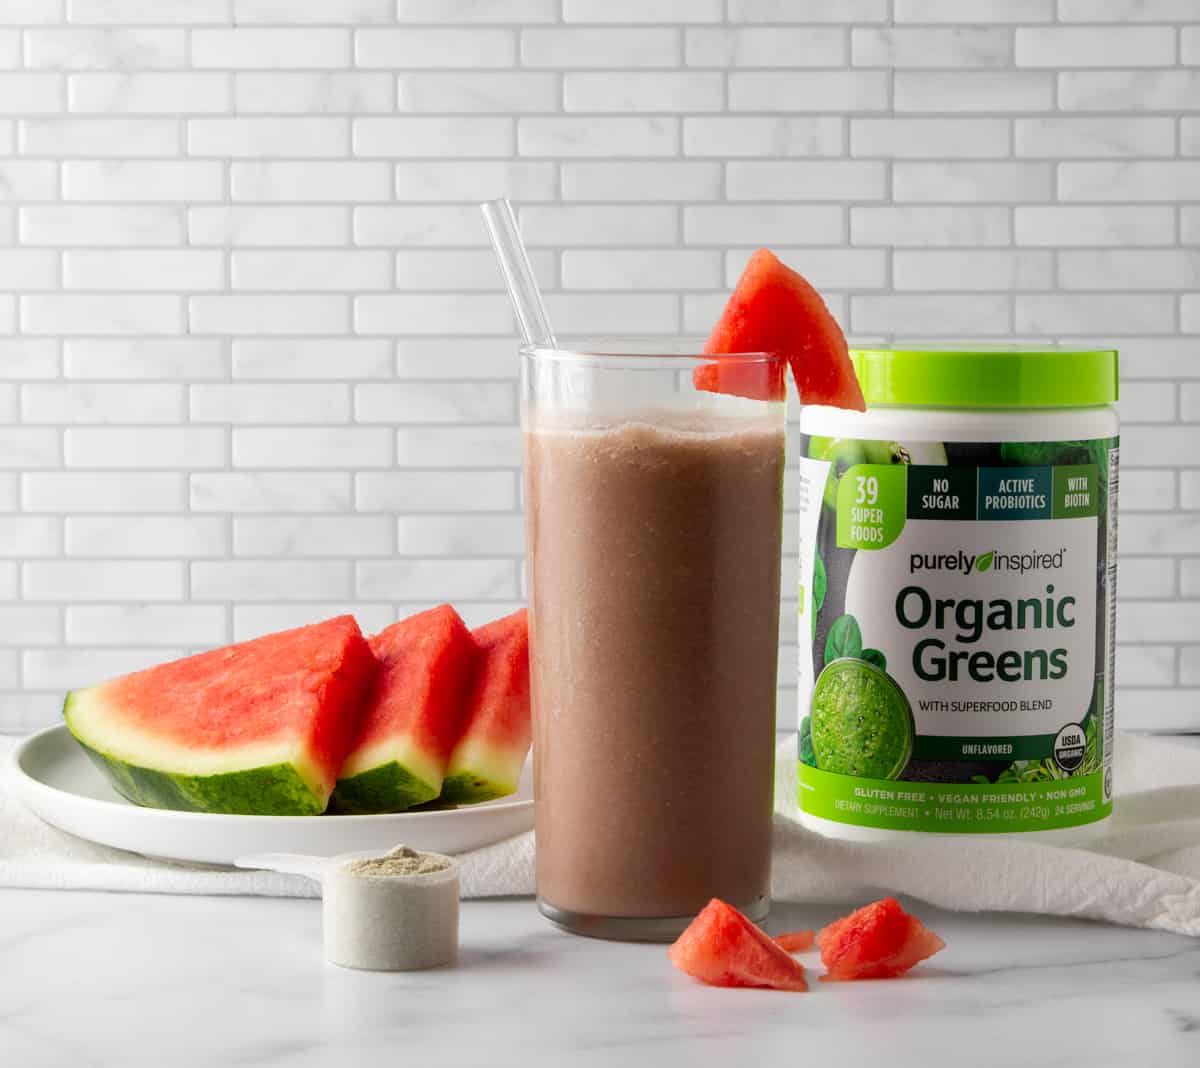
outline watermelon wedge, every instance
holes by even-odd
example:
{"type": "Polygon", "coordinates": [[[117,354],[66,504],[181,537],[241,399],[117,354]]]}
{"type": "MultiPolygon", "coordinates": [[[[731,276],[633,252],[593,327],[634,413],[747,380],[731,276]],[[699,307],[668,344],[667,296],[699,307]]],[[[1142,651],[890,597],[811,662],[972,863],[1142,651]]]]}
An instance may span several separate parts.
{"type": "Polygon", "coordinates": [[[721,900],[713,898],[669,949],[670,959],[676,968],[709,985],[729,987],[755,987],[799,992],[808,990],[804,967],[739,911],[721,900]]]}
{"type": "Polygon", "coordinates": [[[693,382],[696,388],[709,392],[723,393],[759,400],[783,401],[786,397],[785,364],[779,360],[765,361],[731,356],[724,359],[706,348],[706,353],[717,356],[717,360],[696,367],[693,372],[693,382]]]}
{"type": "Polygon", "coordinates": [[[815,932],[811,930],[798,930],[800,931],[787,932],[774,936],[773,941],[788,953],[802,952],[811,948],[815,941],[815,932]]]}
{"type": "MultiPolygon", "coordinates": [[[[762,352],[777,353],[787,358],[802,402],[859,410],[866,408],[842,330],[818,293],[799,273],[787,267],[770,251],[762,248],[752,255],[703,350],[712,355],[762,352]]],[[[732,359],[704,364],[693,371],[694,385],[701,390],[734,394],[757,399],[781,399],[783,394],[758,368],[765,366],[732,359]]]]}
{"type": "Polygon", "coordinates": [[[530,698],[528,620],[524,609],[485,625],[472,632],[479,651],[474,681],[467,700],[463,731],[450,756],[440,798],[447,803],[473,803],[503,797],[516,791],[532,737],[530,698]]]}
{"type": "Polygon", "coordinates": [[[815,938],[827,971],[821,981],[838,981],[897,977],[944,948],[945,942],[904,909],[894,898],[887,897],[863,907],[820,930],[815,938]]]}
{"type": "Polygon", "coordinates": [[[326,622],[266,636],[158,666],[68,694],[63,715],[72,734],[120,793],[137,804],[160,808],[261,815],[309,815],[323,812],[343,760],[357,732],[364,698],[375,671],[375,660],[353,617],[341,616],[326,622]]]}
{"type": "Polygon", "coordinates": [[[370,639],[370,647],[380,665],[356,742],[342,767],[330,804],[334,811],[352,813],[397,812],[433,799],[440,794],[447,763],[461,732],[465,697],[476,655],[476,645],[469,630],[452,606],[443,605],[395,623],[370,639]]]}

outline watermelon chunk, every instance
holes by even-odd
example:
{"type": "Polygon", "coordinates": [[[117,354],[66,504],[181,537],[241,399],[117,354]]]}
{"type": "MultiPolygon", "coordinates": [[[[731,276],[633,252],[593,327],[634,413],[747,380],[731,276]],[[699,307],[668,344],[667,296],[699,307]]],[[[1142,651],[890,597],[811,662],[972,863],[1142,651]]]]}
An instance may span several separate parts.
{"type": "Polygon", "coordinates": [[[357,733],[364,698],[375,671],[375,659],[352,616],[341,616],[326,622],[266,636],[158,666],[67,694],[63,717],[75,738],[121,794],[142,806],[210,812],[270,815],[312,815],[324,811],[339,768],[357,733]]]}
{"type": "Polygon", "coordinates": [[[371,650],[380,664],[356,742],[341,769],[330,805],[335,811],[358,813],[397,812],[439,796],[447,764],[461,731],[467,689],[476,655],[476,645],[469,630],[452,606],[443,605],[395,623],[370,639],[371,650]]]}
{"type": "Polygon", "coordinates": [[[768,361],[748,359],[744,357],[721,359],[719,355],[706,349],[706,353],[719,357],[715,361],[697,366],[693,371],[693,384],[699,389],[709,392],[729,394],[759,400],[782,401],[786,398],[785,364],[777,360],[768,361]]]}
{"type": "Polygon", "coordinates": [[[774,936],[773,941],[788,953],[800,952],[810,949],[815,941],[815,932],[811,930],[798,930],[800,931],[787,932],[774,936]]]}
{"type": "MultiPolygon", "coordinates": [[[[752,255],[704,349],[709,355],[764,352],[778,353],[787,358],[802,402],[859,410],[866,408],[842,330],[818,293],[799,273],[787,267],[770,251],[762,248],[752,255]]],[[[736,394],[757,399],[780,399],[772,382],[754,369],[757,365],[731,359],[706,364],[694,369],[694,385],[701,390],[736,394]]]]}
{"type": "Polygon", "coordinates": [[[467,700],[463,731],[451,755],[442,788],[441,800],[451,803],[473,803],[505,796],[516,791],[530,745],[532,732],[530,702],[528,621],[524,609],[472,631],[479,650],[474,682],[467,700]]]}
{"type": "Polygon", "coordinates": [[[721,900],[713,898],[697,916],[669,949],[670,959],[676,968],[709,985],[729,987],[754,987],[800,992],[808,989],[803,966],[739,911],[721,900]]]}
{"type": "Polygon", "coordinates": [[[821,981],[837,981],[896,977],[943,949],[945,942],[904,909],[894,898],[887,897],[863,907],[820,930],[816,938],[827,973],[821,981]]]}

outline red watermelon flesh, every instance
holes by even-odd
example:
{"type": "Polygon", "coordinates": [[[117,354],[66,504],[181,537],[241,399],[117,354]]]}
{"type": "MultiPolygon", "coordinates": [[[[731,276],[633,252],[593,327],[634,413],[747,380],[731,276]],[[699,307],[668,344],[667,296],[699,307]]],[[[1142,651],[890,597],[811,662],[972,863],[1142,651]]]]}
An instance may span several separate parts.
{"type": "Polygon", "coordinates": [[[463,729],[449,760],[441,796],[447,803],[469,803],[489,800],[516,792],[532,738],[529,667],[529,644],[527,610],[516,612],[472,631],[478,650],[474,681],[467,698],[463,729]]]}
{"type": "Polygon", "coordinates": [[[800,931],[787,932],[774,936],[773,941],[788,953],[800,952],[810,949],[815,943],[815,932],[811,930],[798,930],[800,931]]]}
{"type": "MultiPolygon", "coordinates": [[[[770,251],[762,248],[752,255],[704,349],[709,355],[766,352],[786,356],[802,402],[859,410],[866,408],[842,330],[817,291],[799,273],[787,267],[770,251]]],[[[782,399],[773,383],[753,374],[754,366],[733,359],[702,365],[694,371],[694,385],[705,391],[732,393],[757,399],[782,399]]]]}
{"type": "Polygon", "coordinates": [[[341,769],[331,803],[336,811],[364,813],[401,811],[439,796],[449,757],[460,735],[465,711],[465,698],[477,652],[471,632],[451,605],[442,605],[393,624],[370,639],[370,647],[380,665],[356,741],[341,769]]]}
{"type": "Polygon", "coordinates": [[[363,700],[375,671],[375,660],[353,617],[343,616],[318,624],[274,634],[158,666],[68,694],[63,713],[69,729],[120,792],[137,803],[157,807],[255,814],[315,814],[324,810],[339,769],[359,727],[363,700]]]}
{"type": "Polygon", "coordinates": [[[757,400],[783,401],[786,397],[785,364],[777,359],[768,360],[731,357],[700,365],[693,370],[693,384],[698,389],[710,392],[729,394],[757,400]]]}
{"type": "Polygon", "coordinates": [[[895,899],[888,897],[865,906],[820,930],[816,938],[827,973],[821,981],[837,981],[896,977],[943,949],[945,942],[904,909],[895,899]]]}
{"type": "Polygon", "coordinates": [[[675,967],[702,982],[713,986],[767,988],[794,992],[807,991],[804,967],[740,912],[723,901],[713,898],[669,949],[669,956],[675,967]]]}

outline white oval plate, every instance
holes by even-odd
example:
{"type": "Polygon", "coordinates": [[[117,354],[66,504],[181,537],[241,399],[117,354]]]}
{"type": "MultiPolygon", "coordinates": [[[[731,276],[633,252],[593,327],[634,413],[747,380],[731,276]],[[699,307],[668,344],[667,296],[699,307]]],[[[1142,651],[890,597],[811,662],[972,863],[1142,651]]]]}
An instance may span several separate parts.
{"type": "Polygon", "coordinates": [[[14,755],[17,788],[22,799],[42,820],[64,831],[93,842],[154,857],[194,863],[232,865],[237,858],[268,851],[330,856],[351,851],[384,850],[401,843],[416,849],[454,854],[488,845],[533,827],[533,799],[531,763],[527,762],[517,793],[504,799],[451,810],[373,815],[273,816],[227,815],[144,808],[130,803],[112,789],[63,725],[36,733],[19,746],[14,755]]]}

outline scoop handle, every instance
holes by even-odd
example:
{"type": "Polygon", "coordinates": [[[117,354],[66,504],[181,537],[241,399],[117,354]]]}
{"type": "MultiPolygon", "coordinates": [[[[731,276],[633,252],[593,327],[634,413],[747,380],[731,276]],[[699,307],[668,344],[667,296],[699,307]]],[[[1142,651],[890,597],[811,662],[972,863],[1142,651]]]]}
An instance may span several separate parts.
{"type": "Polygon", "coordinates": [[[284,874],[296,874],[320,881],[328,862],[327,858],[303,854],[283,853],[261,853],[238,858],[234,861],[234,865],[239,868],[263,870],[269,870],[284,874]]]}

